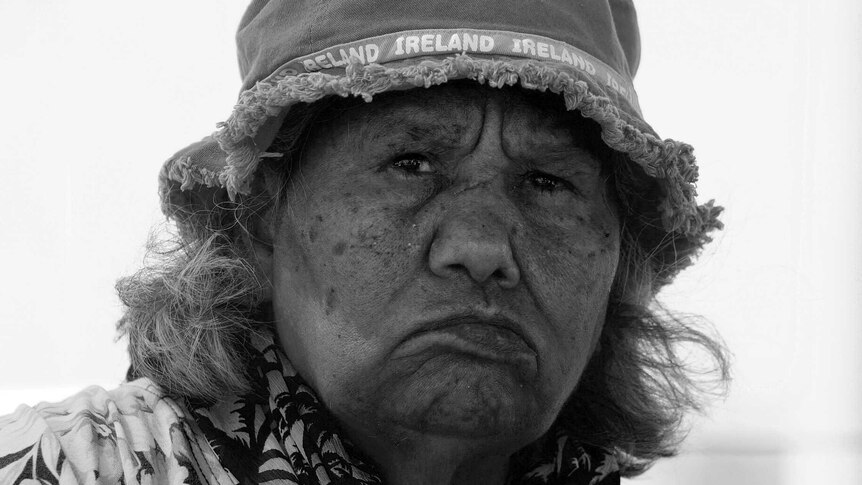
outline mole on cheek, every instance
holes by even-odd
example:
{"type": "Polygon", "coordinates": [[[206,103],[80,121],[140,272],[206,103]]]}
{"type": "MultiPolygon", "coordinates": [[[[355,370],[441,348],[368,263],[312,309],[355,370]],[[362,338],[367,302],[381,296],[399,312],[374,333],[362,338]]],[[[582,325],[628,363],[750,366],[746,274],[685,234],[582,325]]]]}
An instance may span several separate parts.
{"type": "Polygon", "coordinates": [[[337,256],[341,256],[345,251],[345,250],[347,246],[347,242],[342,240],[335,245],[332,250],[333,254],[337,256]]]}
{"type": "MultiPolygon", "coordinates": [[[[308,231],[307,235],[309,242],[314,243],[317,238],[318,232],[317,228],[312,224],[308,231]]],[[[321,214],[316,214],[315,219],[319,222],[323,222],[323,218],[321,214]]]]}
{"type": "Polygon", "coordinates": [[[326,305],[325,312],[328,315],[331,311],[333,306],[336,304],[337,300],[336,292],[335,288],[330,288],[327,294],[325,304],[326,305]]]}

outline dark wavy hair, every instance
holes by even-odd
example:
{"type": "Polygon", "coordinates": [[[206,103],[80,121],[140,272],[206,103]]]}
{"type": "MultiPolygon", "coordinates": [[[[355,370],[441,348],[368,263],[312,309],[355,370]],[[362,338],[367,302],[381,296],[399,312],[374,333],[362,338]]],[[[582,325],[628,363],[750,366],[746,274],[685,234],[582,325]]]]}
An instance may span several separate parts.
{"type": "MultiPolygon", "coordinates": [[[[269,151],[283,154],[279,159],[267,158],[258,169],[252,194],[229,202],[220,188],[192,192],[176,212],[169,214],[178,228],[168,240],[150,241],[151,260],[137,273],[119,280],[116,287],[127,312],[118,324],[119,335],[129,337],[130,377],[146,376],[163,387],[169,395],[208,402],[249,390],[245,369],[249,335],[270,331],[268,304],[262,298],[264,286],[250,249],[249,221],[264,210],[279,210],[283,195],[292,169],[301,161],[303,144],[314,126],[363,102],[355,99],[328,98],[316,103],[294,107],[269,151]],[[278,180],[280,185],[273,190],[265,180],[278,180]]],[[[704,330],[702,319],[681,317],[663,309],[656,299],[657,291],[689,264],[709,238],[693,239],[663,230],[658,206],[663,197],[656,183],[622,155],[602,144],[597,123],[582,119],[607,167],[620,210],[621,228],[620,262],[609,300],[605,325],[597,348],[578,385],[557,420],[580,440],[615,452],[624,477],[640,474],[659,458],[675,455],[684,437],[686,418],[692,411],[701,411],[712,397],[723,393],[729,379],[727,354],[718,336],[704,330]]],[[[536,93],[537,101],[559,103],[556,95],[536,93]]]]}

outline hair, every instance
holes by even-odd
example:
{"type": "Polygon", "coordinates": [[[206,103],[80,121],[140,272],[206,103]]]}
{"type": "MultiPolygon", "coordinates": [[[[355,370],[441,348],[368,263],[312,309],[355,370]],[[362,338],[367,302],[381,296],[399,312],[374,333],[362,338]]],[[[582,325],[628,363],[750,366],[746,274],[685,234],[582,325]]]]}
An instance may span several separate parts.
{"type": "MultiPolygon", "coordinates": [[[[118,324],[119,335],[129,337],[130,378],[145,376],[159,384],[169,395],[208,402],[251,390],[246,375],[249,339],[253,334],[271,331],[272,324],[262,280],[250,247],[249,223],[261,211],[278,210],[290,173],[301,160],[304,142],[315,125],[362,102],[352,99],[327,98],[312,104],[295,106],[269,150],[283,156],[264,160],[258,170],[251,194],[229,202],[221,191],[203,191],[171,214],[179,230],[164,240],[150,239],[150,259],[140,271],[117,282],[117,291],[127,310],[118,324]],[[263,180],[275,174],[281,182],[274,196],[263,180]]],[[[605,324],[595,353],[557,421],[584,442],[615,452],[623,476],[639,475],[660,458],[676,454],[686,433],[686,417],[693,411],[702,411],[710,399],[723,393],[729,380],[728,358],[721,339],[703,330],[703,319],[677,315],[661,307],[655,295],[681,269],[690,264],[707,239],[693,240],[663,230],[658,209],[662,194],[656,183],[634,164],[599,141],[596,146],[609,168],[609,182],[615,190],[621,223],[620,261],[609,299],[605,324]]],[[[583,118],[594,139],[600,141],[598,124],[583,118]]]]}

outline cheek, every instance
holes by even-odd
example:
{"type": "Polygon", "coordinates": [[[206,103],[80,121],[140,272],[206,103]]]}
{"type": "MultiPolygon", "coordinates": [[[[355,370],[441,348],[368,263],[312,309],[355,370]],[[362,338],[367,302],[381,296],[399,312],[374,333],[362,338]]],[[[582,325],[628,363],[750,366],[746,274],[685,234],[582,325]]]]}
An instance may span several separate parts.
{"type": "Polygon", "coordinates": [[[522,264],[525,282],[554,324],[556,336],[569,344],[575,342],[579,347],[586,341],[592,342],[601,328],[612,283],[616,273],[619,255],[619,226],[612,214],[598,214],[591,217],[587,215],[573,217],[567,224],[537,226],[524,236],[522,264]]]}
{"type": "Polygon", "coordinates": [[[347,196],[336,203],[312,198],[305,204],[298,200],[286,211],[279,234],[280,243],[277,252],[273,298],[280,338],[288,356],[299,371],[326,399],[338,395],[336,376],[351,375],[358,369],[363,369],[384,351],[390,334],[382,325],[381,311],[397,291],[404,286],[403,280],[409,260],[419,255],[411,255],[410,234],[399,223],[400,219],[392,220],[386,210],[374,210],[347,196]]]}
{"type": "Polygon", "coordinates": [[[418,256],[419,243],[414,239],[408,223],[397,216],[395,211],[385,207],[376,207],[346,191],[339,200],[330,202],[325,200],[312,201],[308,207],[325,208],[325,212],[312,214],[303,225],[298,252],[302,253],[309,276],[316,284],[312,298],[316,300],[329,320],[354,327],[358,336],[366,337],[376,332],[373,322],[399,286],[418,256]]]}

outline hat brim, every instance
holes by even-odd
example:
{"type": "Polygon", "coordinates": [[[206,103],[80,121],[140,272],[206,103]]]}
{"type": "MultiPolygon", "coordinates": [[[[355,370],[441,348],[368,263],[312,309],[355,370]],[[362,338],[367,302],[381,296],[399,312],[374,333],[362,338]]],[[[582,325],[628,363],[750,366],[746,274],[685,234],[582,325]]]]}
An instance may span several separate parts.
{"type": "Polygon", "coordinates": [[[659,208],[665,231],[702,241],[708,231],[722,227],[717,217],[721,210],[710,203],[698,206],[696,199],[697,168],[691,146],[671,139],[662,140],[641,117],[638,108],[613,88],[583,71],[561,63],[500,56],[485,58],[457,55],[445,58],[413,59],[400,65],[350,63],[342,74],[306,73],[262,81],[242,94],[233,112],[216,133],[178,152],[166,162],[160,175],[160,189],[163,211],[169,216],[187,210],[185,206],[200,198],[191,192],[208,187],[207,197],[212,197],[212,191],[222,191],[232,200],[239,194],[248,194],[253,175],[261,159],[271,155],[266,152],[293,105],[299,103],[311,103],[328,96],[360,96],[370,102],[374,95],[393,90],[429,87],[460,79],[471,79],[491,87],[514,86],[560,94],[567,110],[577,110],[600,125],[602,139],[611,148],[624,154],[658,184],[664,196],[659,208]]]}

